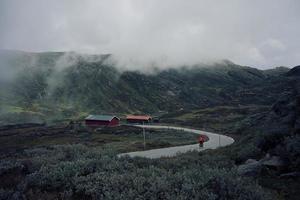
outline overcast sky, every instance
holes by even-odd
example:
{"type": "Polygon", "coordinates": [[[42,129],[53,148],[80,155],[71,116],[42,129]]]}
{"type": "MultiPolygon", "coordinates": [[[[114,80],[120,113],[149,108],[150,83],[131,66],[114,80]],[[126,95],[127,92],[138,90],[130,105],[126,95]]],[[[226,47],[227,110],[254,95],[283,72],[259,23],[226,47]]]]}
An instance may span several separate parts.
{"type": "Polygon", "coordinates": [[[294,0],[161,0],[29,0],[0,0],[0,49],[16,49],[28,51],[75,51],[87,53],[112,53],[125,62],[131,61],[137,63],[158,63],[164,65],[172,65],[193,64],[207,60],[222,59],[229,59],[236,63],[261,68],[269,68],[283,65],[291,67],[300,64],[300,0],[294,0]]]}

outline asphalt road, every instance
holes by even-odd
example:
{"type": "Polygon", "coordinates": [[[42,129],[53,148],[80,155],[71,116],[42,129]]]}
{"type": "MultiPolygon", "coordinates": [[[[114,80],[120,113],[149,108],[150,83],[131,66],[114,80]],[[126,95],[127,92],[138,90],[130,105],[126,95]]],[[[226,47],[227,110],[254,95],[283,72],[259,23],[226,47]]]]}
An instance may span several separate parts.
{"type": "Polygon", "coordinates": [[[204,146],[200,148],[198,144],[187,145],[172,147],[156,149],[143,151],[139,151],[119,154],[118,156],[123,156],[127,155],[131,157],[140,157],[151,158],[172,157],[182,153],[185,153],[189,151],[202,151],[208,149],[215,149],[219,147],[223,147],[231,144],[235,141],[234,140],[233,138],[227,136],[209,132],[193,129],[170,126],[150,125],[137,125],[135,126],[143,127],[149,129],[171,129],[180,130],[188,132],[192,132],[198,134],[206,135],[209,139],[208,141],[204,143],[204,146]]]}

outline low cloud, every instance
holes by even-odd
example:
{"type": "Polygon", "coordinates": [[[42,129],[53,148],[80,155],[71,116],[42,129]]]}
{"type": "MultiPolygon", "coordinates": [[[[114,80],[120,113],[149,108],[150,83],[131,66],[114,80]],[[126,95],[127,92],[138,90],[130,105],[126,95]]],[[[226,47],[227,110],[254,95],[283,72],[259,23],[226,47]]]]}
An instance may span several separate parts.
{"type": "Polygon", "coordinates": [[[182,0],[153,0],[149,1],[143,0],[88,0],[83,2],[78,0],[55,0],[51,1],[41,0],[2,0],[0,4],[0,49],[18,49],[28,51],[75,51],[83,53],[100,54],[113,54],[116,61],[125,68],[134,69],[143,69],[154,66],[165,68],[170,66],[191,65],[201,62],[209,62],[222,59],[229,59],[239,64],[263,68],[275,67],[280,65],[291,66],[299,64],[300,41],[299,12],[300,4],[298,0],[255,0],[243,1],[233,0],[227,1],[193,0],[188,1],[182,0]]]}

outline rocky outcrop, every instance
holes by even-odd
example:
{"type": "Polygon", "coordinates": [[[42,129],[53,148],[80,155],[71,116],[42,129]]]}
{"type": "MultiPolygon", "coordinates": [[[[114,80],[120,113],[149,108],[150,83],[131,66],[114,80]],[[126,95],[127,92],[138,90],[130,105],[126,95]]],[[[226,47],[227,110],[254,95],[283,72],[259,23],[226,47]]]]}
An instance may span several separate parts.
{"type": "Polygon", "coordinates": [[[268,153],[264,158],[258,161],[253,159],[249,159],[243,164],[239,166],[238,167],[238,174],[244,176],[259,176],[262,171],[262,169],[267,168],[269,168],[277,170],[281,170],[281,168],[283,168],[289,163],[284,162],[279,156],[270,156],[268,153]]]}
{"type": "Polygon", "coordinates": [[[282,93],[280,97],[272,106],[271,110],[265,114],[262,120],[256,120],[256,128],[260,129],[263,134],[257,142],[257,146],[264,152],[271,152],[275,149],[282,148],[287,145],[283,142],[289,137],[294,137],[300,133],[300,78],[299,74],[300,66],[298,66],[290,70],[287,74],[288,80],[286,89],[282,93]]]}
{"type": "Polygon", "coordinates": [[[238,166],[238,173],[239,175],[248,176],[258,176],[260,173],[262,169],[262,164],[260,162],[253,159],[248,159],[245,163],[245,164],[238,166]]]}
{"type": "Polygon", "coordinates": [[[285,166],[289,163],[287,163],[282,159],[278,156],[270,156],[268,153],[264,158],[259,161],[263,166],[269,167],[280,168],[285,166]]]}

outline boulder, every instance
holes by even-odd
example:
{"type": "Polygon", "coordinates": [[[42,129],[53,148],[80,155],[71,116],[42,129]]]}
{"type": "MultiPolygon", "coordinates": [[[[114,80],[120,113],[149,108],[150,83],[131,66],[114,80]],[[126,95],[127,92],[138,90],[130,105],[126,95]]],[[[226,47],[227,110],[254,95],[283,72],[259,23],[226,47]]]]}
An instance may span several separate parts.
{"type": "Polygon", "coordinates": [[[279,156],[270,156],[268,153],[264,158],[259,161],[263,166],[277,168],[283,167],[287,165],[287,163],[282,160],[279,156]]]}
{"type": "Polygon", "coordinates": [[[239,175],[248,176],[255,176],[259,175],[262,169],[262,164],[260,162],[253,159],[248,159],[245,163],[245,164],[238,166],[238,173],[239,175]]]}
{"type": "Polygon", "coordinates": [[[258,162],[254,159],[249,159],[244,163],[247,164],[255,163],[258,162]]]}

